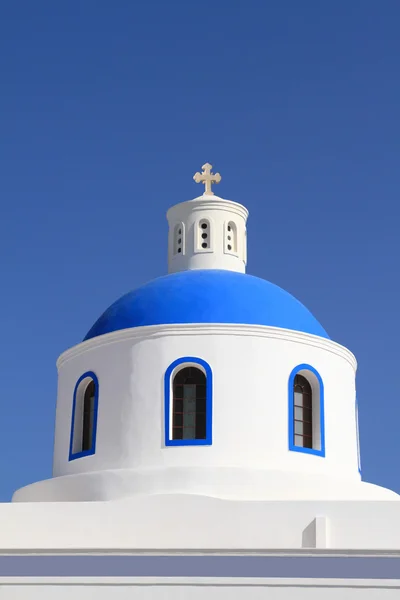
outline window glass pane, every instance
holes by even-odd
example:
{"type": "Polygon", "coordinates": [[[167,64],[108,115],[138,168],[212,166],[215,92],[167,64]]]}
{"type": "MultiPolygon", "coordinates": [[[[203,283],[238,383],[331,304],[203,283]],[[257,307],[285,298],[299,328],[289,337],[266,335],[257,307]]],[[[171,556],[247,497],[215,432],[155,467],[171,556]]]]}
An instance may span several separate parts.
{"type": "Polygon", "coordinates": [[[181,413],[174,413],[173,418],[173,426],[176,427],[183,427],[183,414],[181,413]]]}
{"type": "Polygon", "coordinates": [[[190,426],[191,425],[186,424],[182,431],[182,439],[188,440],[191,439],[195,439],[195,426],[194,424],[190,426]]]}
{"type": "Polygon", "coordinates": [[[174,413],[179,414],[183,414],[183,399],[175,399],[174,404],[174,413]]]}
{"type": "Polygon", "coordinates": [[[303,406],[303,394],[298,392],[295,392],[294,395],[294,402],[295,406],[303,406]]]}
{"type": "Polygon", "coordinates": [[[206,400],[205,398],[201,398],[196,400],[196,411],[198,415],[201,414],[205,414],[206,410],[206,400]]]}
{"type": "Polygon", "coordinates": [[[183,385],[181,384],[175,384],[174,387],[174,398],[183,398],[183,385]]]}
{"type": "Polygon", "coordinates": [[[310,408],[311,408],[311,394],[303,393],[303,406],[310,408]]]}
{"type": "Polygon", "coordinates": [[[300,407],[296,406],[295,405],[294,414],[294,418],[297,420],[303,420],[303,415],[304,409],[300,407]]]}
{"type": "Polygon", "coordinates": [[[173,428],[173,439],[182,439],[183,431],[183,429],[181,428],[173,428]]]}
{"type": "Polygon", "coordinates": [[[303,431],[304,435],[308,435],[311,439],[312,432],[312,428],[311,423],[305,422],[303,422],[303,431]]]}
{"type": "Polygon", "coordinates": [[[295,445],[311,448],[313,447],[312,432],[312,388],[307,378],[302,375],[297,374],[294,379],[294,386],[293,390],[294,396],[294,426],[295,440],[295,445]]]}
{"type": "Polygon", "coordinates": [[[205,413],[198,413],[196,419],[196,439],[205,439],[206,437],[206,417],[205,413]]]}
{"type": "Polygon", "coordinates": [[[206,397],[206,385],[204,384],[198,384],[197,387],[197,397],[198,399],[202,398],[205,399],[206,397]]]}
{"type": "Polygon", "coordinates": [[[196,409],[196,384],[185,384],[183,390],[183,439],[194,439],[195,435],[196,409]]]}
{"type": "Polygon", "coordinates": [[[303,446],[308,448],[312,448],[312,440],[311,436],[304,436],[303,439],[303,446]]]}
{"type": "Polygon", "coordinates": [[[191,402],[195,404],[196,398],[196,384],[190,383],[186,383],[183,387],[183,402],[184,406],[191,402]]]}
{"type": "Polygon", "coordinates": [[[84,394],[83,409],[83,421],[82,444],[82,451],[89,451],[92,447],[93,436],[94,414],[95,385],[93,379],[87,386],[84,394]]]}
{"type": "Polygon", "coordinates": [[[303,420],[306,422],[310,422],[311,424],[312,418],[312,413],[311,408],[303,408],[303,420]]]}
{"type": "Polygon", "coordinates": [[[301,421],[295,421],[295,426],[294,430],[296,434],[303,434],[303,422],[301,421]]]}

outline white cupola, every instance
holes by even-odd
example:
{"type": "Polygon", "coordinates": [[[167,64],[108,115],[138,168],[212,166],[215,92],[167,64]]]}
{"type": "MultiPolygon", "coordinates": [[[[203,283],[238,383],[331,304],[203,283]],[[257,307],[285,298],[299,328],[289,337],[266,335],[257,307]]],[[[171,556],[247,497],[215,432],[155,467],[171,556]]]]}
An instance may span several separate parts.
{"type": "Polygon", "coordinates": [[[202,168],[204,172],[194,174],[194,180],[198,183],[204,183],[205,191],[201,197],[172,206],[167,213],[169,227],[168,272],[172,273],[180,271],[199,269],[221,269],[245,273],[247,258],[247,246],[246,223],[248,215],[247,209],[240,204],[214,195],[211,189],[212,183],[220,183],[221,177],[218,172],[214,175],[211,171],[212,165],[206,163],[202,168]]]}

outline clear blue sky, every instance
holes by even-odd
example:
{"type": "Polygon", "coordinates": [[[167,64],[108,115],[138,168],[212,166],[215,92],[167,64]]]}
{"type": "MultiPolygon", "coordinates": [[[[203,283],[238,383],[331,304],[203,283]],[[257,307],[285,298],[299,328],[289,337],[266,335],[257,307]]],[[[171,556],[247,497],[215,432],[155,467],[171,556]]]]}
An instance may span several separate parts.
{"type": "Polygon", "coordinates": [[[219,0],[201,2],[152,0],[146,2],[91,0],[76,1],[20,0],[2,3],[0,14],[0,263],[1,267],[0,500],[8,500],[16,487],[50,476],[56,396],[56,358],[62,351],[79,342],[103,310],[123,293],[166,271],[167,207],[200,193],[191,176],[207,160],[224,176],[217,192],[249,207],[249,272],[277,283],[300,299],[321,322],[333,339],[353,350],[359,362],[358,382],[363,478],[400,491],[400,399],[399,395],[400,329],[399,237],[400,83],[399,0],[219,0]]]}

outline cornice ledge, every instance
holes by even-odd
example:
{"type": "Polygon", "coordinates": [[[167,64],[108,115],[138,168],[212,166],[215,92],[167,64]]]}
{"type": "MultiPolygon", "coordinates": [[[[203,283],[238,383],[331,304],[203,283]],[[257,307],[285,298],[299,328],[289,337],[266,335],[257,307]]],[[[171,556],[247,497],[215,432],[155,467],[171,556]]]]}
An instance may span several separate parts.
{"type": "Polygon", "coordinates": [[[167,212],[167,218],[173,215],[176,211],[185,207],[186,204],[186,210],[193,212],[205,210],[226,210],[229,206],[229,210],[247,219],[249,212],[247,208],[240,203],[220,198],[216,196],[207,196],[201,197],[174,205],[167,212]]]}
{"type": "Polygon", "coordinates": [[[94,348],[111,344],[128,339],[149,339],[167,336],[204,335],[209,335],[215,333],[226,335],[257,336],[294,342],[322,349],[337,355],[347,360],[355,372],[357,368],[357,362],[353,353],[345,347],[331,340],[314,335],[292,330],[274,327],[255,325],[227,324],[209,324],[199,323],[197,324],[175,324],[146,326],[124,329],[99,336],[83,342],[72,347],[61,354],[56,363],[58,369],[67,361],[94,348]]]}

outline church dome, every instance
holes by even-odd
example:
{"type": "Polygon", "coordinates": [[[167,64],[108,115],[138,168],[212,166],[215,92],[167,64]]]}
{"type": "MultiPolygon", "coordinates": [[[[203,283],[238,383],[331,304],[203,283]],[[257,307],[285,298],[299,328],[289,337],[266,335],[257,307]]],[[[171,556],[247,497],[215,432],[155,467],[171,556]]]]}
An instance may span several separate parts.
{"type": "Polygon", "coordinates": [[[166,324],[207,323],[257,325],[275,327],[298,331],[329,339],[328,334],[305,306],[283,289],[261,278],[228,270],[205,269],[177,272],[155,279],[123,296],[111,305],[94,324],[86,336],[85,340],[115,331],[136,327],[166,324]]]}

